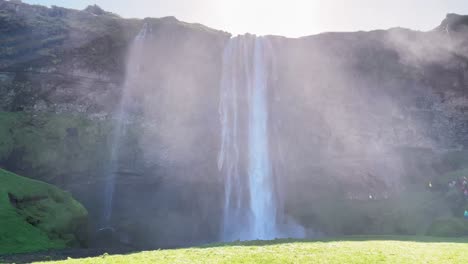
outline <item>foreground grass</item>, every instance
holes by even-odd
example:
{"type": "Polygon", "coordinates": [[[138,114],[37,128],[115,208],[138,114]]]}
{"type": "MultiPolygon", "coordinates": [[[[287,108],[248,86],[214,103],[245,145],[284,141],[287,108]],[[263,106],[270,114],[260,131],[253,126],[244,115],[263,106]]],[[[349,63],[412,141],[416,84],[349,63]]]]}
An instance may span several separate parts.
{"type": "Polygon", "coordinates": [[[417,238],[407,237],[362,237],[360,238],[350,238],[343,240],[305,241],[281,240],[269,242],[251,242],[220,245],[213,245],[205,247],[170,250],[162,250],[143,252],[127,255],[103,256],[85,259],[71,259],[54,263],[79,263],[137,263],[341,263],[468,263],[468,238],[460,239],[417,238]]]}

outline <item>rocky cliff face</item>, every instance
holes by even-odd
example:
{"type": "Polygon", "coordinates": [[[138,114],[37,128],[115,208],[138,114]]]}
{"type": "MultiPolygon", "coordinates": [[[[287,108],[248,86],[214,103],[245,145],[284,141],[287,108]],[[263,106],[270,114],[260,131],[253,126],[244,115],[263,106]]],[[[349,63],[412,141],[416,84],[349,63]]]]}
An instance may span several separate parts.
{"type": "MultiPolygon", "coordinates": [[[[139,71],[142,79],[132,90],[132,124],[123,141],[125,151],[119,156],[114,225],[130,235],[132,243],[148,246],[173,246],[217,239],[223,187],[216,166],[219,138],[218,102],[223,50],[231,35],[199,25],[181,22],[171,17],[156,19],[124,19],[94,6],[82,11],[54,7],[48,8],[0,0],[0,166],[29,177],[44,180],[70,190],[88,208],[92,218],[99,219],[106,166],[110,161],[111,132],[115,126],[114,117],[120,103],[128,70],[126,66],[132,42],[144,26],[149,29],[139,71]]],[[[316,204],[332,195],[348,201],[368,199],[369,195],[383,199],[401,192],[409,186],[428,182],[447,172],[465,168],[463,154],[468,142],[467,112],[468,72],[468,18],[451,14],[432,32],[419,32],[403,29],[349,33],[329,33],[295,39],[267,36],[268,42],[274,52],[270,77],[271,142],[276,176],[286,191],[283,198],[288,212],[307,226],[333,233],[343,233],[345,226],[331,226],[321,216],[327,213],[316,204]],[[457,160],[456,165],[446,160],[448,153],[457,160]]]]}
{"type": "Polygon", "coordinates": [[[58,112],[83,112],[94,113],[113,110],[107,107],[109,101],[116,101],[118,97],[118,88],[125,70],[125,54],[128,44],[137,33],[142,24],[142,21],[128,21],[106,13],[97,15],[87,11],[81,11],[69,10],[57,7],[49,8],[12,3],[7,1],[0,1],[1,12],[2,56],[0,68],[2,72],[2,93],[9,96],[2,96],[1,108],[9,111],[24,110],[44,110],[58,112]]]}
{"type": "Polygon", "coordinates": [[[1,137],[0,166],[30,177],[56,184],[71,191],[89,210],[91,218],[97,223],[101,212],[106,170],[110,160],[112,132],[115,128],[114,116],[118,109],[125,83],[127,55],[133,41],[145,24],[151,29],[151,41],[148,38],[144,74],[151,86],[145,90],[138,90],[134,97],[136,109],[132,124],[123,141],[125,152],[120,154],[115,207],[115,227],[133,235],[136,244],[170,246],[216,237],[217,225],[212,215],[217,215],[216,197],[203,196],[205,186],[220,184],[212,162],[216,157],[216,141],[208,140],[217,136],[217,92],[223,42],[229,38],[228,34],[198,25],[183,23],[171,17],[158,19],[128,20],[103,11],[97,7],[89,7],[84,12],[56,7],[48,8],[0,0],[0,81],[1,137]],[[188,147],[195,151],[196,155],[189,155],[188,147]]]}
{"type": "MultiPolygon", "coordinates": [[[[466,110],[467,97],[467,59],[466,44],[468,40],[466,17],[449,15],[439,28],[429,32],[417,32],[398,28],[385,31],[346,33],[329,33],[297,39],[270,38],[276,53],[277,67],[273,75],[274,91],[272,95],[273,130],[278,160],[282,165],[280,175],[295,175],[281,178],[288,195],[286,208],[301,208],[299,214],[325,229],[331,230],[325,222],[330,219],[321,219],[326,209],[309,201],[330,201],[341,195],[351,200],[385,199],[399,195],[415,184],[422,184],[441,177],[448,169],[438,161],[448,153],[461,153],[468,143],[466,122],[468,117],[466,110]]],[[[350,225],[336,228],[349,233],[368,232],[373,229],[371,223],[359,230],[350,231],[350,225]]],[[[354,214],[352,210],[343,214],[354,214]]],[[[368,222],[365,218],[359,221],[368,222]]]]}

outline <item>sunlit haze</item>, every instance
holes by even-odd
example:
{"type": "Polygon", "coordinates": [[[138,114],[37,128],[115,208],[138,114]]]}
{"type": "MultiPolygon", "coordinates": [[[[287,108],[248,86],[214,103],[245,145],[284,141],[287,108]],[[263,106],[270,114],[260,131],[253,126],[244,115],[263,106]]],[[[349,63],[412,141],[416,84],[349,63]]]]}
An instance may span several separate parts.
{"type": "Polygon", "coordinates": [[[468,263],[468,0],[0,0],[0,263],[152,263],[329,263],[468,263]]]}
{"type": "Polygon", "coordinates": [[[235,34],[250,33],[261,35],[273,34],[294,37],[315,34],[328,31],[357,31],[362,30],[385,29],[398,26],[418,30],[429,30],[437,26],[447,13],[457,13],[464,14],[468,13],[468,6],[465,0],[384,0],[358,0],[354,1],[334,0],[321,1],[317,0],[216,0],[137,0],[130,1],[122,0],[26,0],[27,3],[46,5],[54,5],[78,9],[82,9],[91,4],[96,4],[107,10],[128,18],[136,18],[174,16],[183,21],[198,23],[235,34]]]}

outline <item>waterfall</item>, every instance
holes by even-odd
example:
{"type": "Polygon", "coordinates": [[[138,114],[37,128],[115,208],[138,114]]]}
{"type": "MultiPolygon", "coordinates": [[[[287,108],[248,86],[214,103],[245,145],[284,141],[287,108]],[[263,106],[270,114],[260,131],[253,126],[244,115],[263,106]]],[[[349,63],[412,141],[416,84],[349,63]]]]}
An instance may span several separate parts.
{"type": "Polygon", "coordinates": [[[268,119],[267,98],[267,70],[266,68],[264,40],[261,38],[257,38],[254,45],[253,66],[253,77],[252,84],[248,86],[249,121],[248,148],[248,170],[250,189],[250,205],[253,216],[253,226],[252,234],[261,239],[274,239],[277,235],[276,212],[276,205],[269,153],[269,146],[268,127],[267,123],[268,119]]]}
{"type": "Polygon", "coordinates": [[[110,137],[111,146],[110,153],[110,161],[106,169],[106,175],[104,191],[104,208],[101,226],[104,228],[110,227],[111,223],[116,178],[119,168],[119,154],[121,153],[123,146],[123,140],[125,136],[129,119],[130,110],[132,106],[132,88],[136,87],[141,67],[140,63],[143,55],[143,45],[147,35],[151,30],[148,24],[145,23],[141,30],[134,40],[129,51],[128,59],[126,69],[126,76],[123,87],[120,101],[114,120],[114,128],[110,137]]]}
{"type": "Polygon", "coordinates": [[[224,178],[225,194],[222,238],[225,242],[235,240],[274,239],[280,236],[277,224],[277,205],[270,158],[268,124],[268,48],[266,38],[247,35],[232,38],[225,49],[223,57],[223,71],[221,84],[219,109],[221,122],[221,148],[218,159],[218,168],[224,178]]]}

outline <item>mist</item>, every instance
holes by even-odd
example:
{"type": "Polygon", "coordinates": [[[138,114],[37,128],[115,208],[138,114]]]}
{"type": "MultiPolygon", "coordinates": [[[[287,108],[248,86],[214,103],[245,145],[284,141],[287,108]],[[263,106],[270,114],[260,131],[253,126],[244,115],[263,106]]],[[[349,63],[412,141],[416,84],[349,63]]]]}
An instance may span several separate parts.
{"type": "MultiPolygon", "coordinates": [[[[464,57],[459,47],[463,41],[457,34],[444,29],[427,32],[415,32],[404,29],[350,33],[329,33],[296,39],[271,36],[264,37],[268,51],[265,58],[267,111],[268,157],[271,163],[271,177],[275,220],[286,224],[290,222],[305,230],[304,235],[311,238],[327,235],[354,234],[422,234],[436,218],[454,216],[449,205],[428,187],[440,173],[436,167],[443,154],[461,148],[451,131],[447,129],[447,112],[439,113],[436,109],[448,106],[436,91],[430,76],[425,75],[434,67],[446,67],[447,62],[454,63],[455,57],[464,57]],[[433,206],[427,208],[426,201],[434,201],[433,206]]],[[[167,18],[157,24],[155,20],[146,20],[144,26],[146,32],[143,46],[131,47],[127,62],[127,76],[137,73],[138,77],[123,88],[132,99],[132,112],[142,120],[136,135],[146,168],[151,168],[144,177],[164,177],[156,192],[142,204],[154,206],[155,212],[165,208],[167,215],[157,214],[158,222],[179,228],[184,225],[182,240],[196,243],[197,239],[219,240],[226,221],[234,233],[243,238],[242,231],[233,231],[249,221],[235,218],[223,208],[228,198],[223,192],[236,192],[232,187],[223,187],[230,177],[245,177],[248,172],[248,122],[248,110],[251,106],[247,94],[252,77],[247,73],[256,67],[251,60],[256,56],[250,42],[231,59],[239,68],[230,81],[235,83],[224,97],[236,92],[238,99],[233,102],[239,110],[236,127],[235,152],[224,159],[239,159],[235,171],[224,174],[216,165],[223,138],[222,129],[220,103],[223,71],[228,67],[222,55],[229,46],[229,34],[218,37],[209,30],[194,34],[170,24],[167,18]]],[[[248,204],[255,194],[248,194],[250,186],[246,183],[238,185],[237,203],[248,204]]],[[[247,35],[252,41],[259,37],[247,35]]],[[[145,210],[145,217],[151,213],[145,210]]]]}
{"type": "Polygon", "coordinates": [[[43,45],[27,46],[24,56],[14,60],[14,49],[0,65],[0,93],[7,95],[0,103],[1,110],[12,115],[0,120],[7,136],[0,157],[0,166],[10,171],[53,184],[71,193],[89,212],[89,247],[110,246],[143,249],[186,247],[211,243],[285,238],[308,239],[349,235],[438,235],[433,226],[440,221],[459,221],[467,209],[466,196],[453,187],[453,182],[464,178],[468,167],[467,148],[468,25],[466,16],[449,14],[441,24],[428,32],[399,28],[382,30],[320,34],[297,38],[277,36],[237,35],[178,20],[174,17],[135,19],[124,19],[94,6],[82,11],[15,4],[22,7],[7,9],[17,15],[21,30],[8,33],[11,48],[36,31],[34,38],[44,37],[43,45]],[[31,22],[45,17],[58,28],[31,22]]]}

